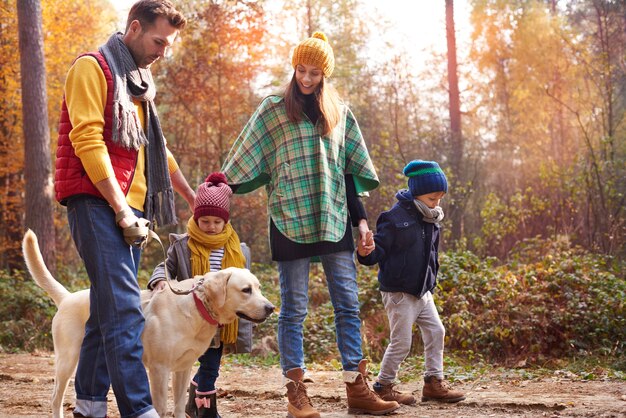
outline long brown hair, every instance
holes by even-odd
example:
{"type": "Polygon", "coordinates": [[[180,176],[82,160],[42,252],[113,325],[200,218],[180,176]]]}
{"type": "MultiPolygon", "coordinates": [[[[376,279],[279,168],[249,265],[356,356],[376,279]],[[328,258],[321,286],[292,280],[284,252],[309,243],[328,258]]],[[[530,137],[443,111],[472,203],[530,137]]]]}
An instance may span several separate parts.
{"type": "MultiPolygon", "coordinates": [[[[323,77],[316,91],[314,92],[316,100],[315,102],[318,108],[319,114],[318,124],[320,128],[320,132],[323,137],[327,135],[338,125],[340,118],[340,100],[337,91],[331,86],[325,82],[326,77],[323,77]]],[[[294,71],[292,78],[285,90],[284,97],[287,115],[290,121],[295,122],[300,122],[303,118],[303,108],[304,102],[301,93],[299,92],[294,71]]]]}

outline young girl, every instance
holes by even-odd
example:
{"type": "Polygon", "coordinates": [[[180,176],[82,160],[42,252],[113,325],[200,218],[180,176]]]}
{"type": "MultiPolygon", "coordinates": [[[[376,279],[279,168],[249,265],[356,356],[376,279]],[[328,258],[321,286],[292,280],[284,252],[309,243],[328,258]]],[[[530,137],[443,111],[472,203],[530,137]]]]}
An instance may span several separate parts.
{"type": "Polygon", "coordinates": [[[419,326],[423,341],[425,374],[422,401],[458,402],[465,399],[463,393],[452,390],[444,380],[443,369],[443,357],[445,330],[434,303],[432,293],[435,287],[439,265],[438,256],[440,223],[444,215],[439,203],[448,190],[448,183],[445,175],[438,164],[432,161],[413,160],[402,170],[408,178],[408,189],[400,190],[396,195],[398,202],[389,210],[379,215],[373,247],[366,248],[359,242],[358,255],[359,262],[366,265],[379,264],[379,274],[380,290],[391,328],[390,343],[385,352],[378,377],[373,389],[384,399],[397,401],[403,404],[413,404],[417,401],[412,395],[401,393],[393,388],[400,363],[407,357],[411,347],[413,323],[419,326]]]}
{"type": "Polygon", "coordinates": [[[383,401],[370,389],[366,381],[366,361],[362,355],[357,280],[351,224],[359,229],[361,240],[369,230],[366,214],[357,194],[378,187],[378,179],[359,128],[353,114],[339,99],[336,92],[326,83],[334,68],[334,54],[325,35],[319,31],[295,47],[292,60],[294,74],[283,95],[266,97],[254,113],[235,142],[222,168],[237,193],[247,193],[265,185],[268,193],[269,232],[272,257],[277,262],[281,289],[281,309],[278,322],[278,339],[281,365],[286,381],[289,417],[320,417],[308,396],[304,380],[303,323],[307,315],[309,271],[310,262],[314,259],[322,262],[335,315],[336,336],[344,373],[350,413],[383,414],[399,408],[398,403],[383,401]]]}
{"type": "MultiPolygon", "coordinates": [[[[245,244],[241,244],[238,236],[229,222],[230,199],[232,192],[223,173],[213,173],[207,177],[206,181],[198,187],[194,203],[194,216],[188,220],[187,233],[181,235],[170,234],[170,244],[166,262],[160,264],[156,267],[148,284],[148,288],[159,292],[167,287],[165,272],[166,265],[171,279],[184,280],[213,271],[229,267],[246,267],[246,259],[243,252],[248,250],[245,244]]],[[[200,366],[190,385],[188,402],[186,406],[186,416],[193,418],[219,418],[216,402],[216,390],[215,383],[219,373],[220,362],[225,344],[236,344],[238,332],[245,335],[247,339],[251,338],[251,323],[241,319],[223,327],[221,333],[217,334],[210,348],[199,358],[200,366]]]]}

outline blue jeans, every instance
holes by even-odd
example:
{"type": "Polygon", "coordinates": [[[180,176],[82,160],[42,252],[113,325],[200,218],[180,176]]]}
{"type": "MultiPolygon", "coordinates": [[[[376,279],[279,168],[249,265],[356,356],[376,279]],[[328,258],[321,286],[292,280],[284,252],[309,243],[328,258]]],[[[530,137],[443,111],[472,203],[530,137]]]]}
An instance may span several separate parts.
{"type": "MultiPolygon", "coordinates": [[[[357,371],[359,362],[363,359],[361,344],[358,292],[358,288],[356,280],[356,269],[352,252],[348,251],[320,256],[326,277],[330,296],[334,311],[337,342],[342,361],[343,371],[357,371]]],[[[284,374],[289,370],[295,368],[304,368],[303,337],[303,323],[307,315],[310,258],[304,258],[295,260],[278,262],[278,266],[281,296],[281,307],[278,322],[278,338],[281,366],[284,374]]]]}
{"type": "Polygon", "coordinates": [[[210,347],[199,359],[200,365],[196,374],[193,379],[197,386],[196,392],[208,392],[216,390],[215,383],[219,375],[220,364],[223,351],[223,343],[221,343],[219,347],[210,347]]]}
{"type": "MultiPolygon", "coordinates": [[[[75,387],[77,398],[75,411],[89,417],[104,417],[106,413],[106,400],[110,385],[113,389],[122,418],[136,418],[158,417],[152,405],[147,374],[142,361],[143,348],[141,337],[145,321],[140,304],[140,289],[137,280],[137,274],[141,251],[131,247],[124,241],[121,229],[116,225],[114,212],[105,200],[87,196],[78,196],[68,200],[67,215],[73,240],[84,263],[90,280],[90,316],[87,322],[75,379],[75,387]]],[[[142,216],[140,212],[135,211],[135,215],[142,216]]]]}

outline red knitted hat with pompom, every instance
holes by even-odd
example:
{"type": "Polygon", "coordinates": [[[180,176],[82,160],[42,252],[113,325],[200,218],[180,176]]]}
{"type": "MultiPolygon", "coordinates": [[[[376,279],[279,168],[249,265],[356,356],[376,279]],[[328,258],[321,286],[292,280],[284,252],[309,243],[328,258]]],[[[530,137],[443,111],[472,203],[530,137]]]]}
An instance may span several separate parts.
{"type": "Polygon", "coordinates": [[[228,185],[225,174],[218,172],[209,175],[203,183],[197,189],[194,208],[194,220],[197,221],[199,217],[206,216],[216,216],[222,218],[227,223],[229,219],[230,199],[233,193],[232,190],[228,185]]]}

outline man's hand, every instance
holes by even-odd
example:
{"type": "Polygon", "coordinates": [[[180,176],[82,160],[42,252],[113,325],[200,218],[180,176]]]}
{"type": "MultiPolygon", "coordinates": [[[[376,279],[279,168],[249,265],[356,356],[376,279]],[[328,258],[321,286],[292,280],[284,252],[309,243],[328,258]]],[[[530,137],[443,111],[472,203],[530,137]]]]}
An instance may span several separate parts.
{"type": "Polygon", "coordinates": [[[124,208],[117,213],[115,219],[116,223],[122,228],[124,238],[127,244],[137,248],[142,249],[146,246],[148,239],[150,222],[143,218],[139,218],[134,214],[130,208],[124,208]]]}
{"type": "Polygon", "coordinates": [[[137,224],[137,223],[139,219],[132,211],[133,210],[126,210],[128,211],[123,210],[116,215],[116,219],[117,223],[120,228],[124,229],[130,226],[137,224]],[[124,217],[123,217],[118,221],[117,222],[117,217],[120,213],[124,213],[124,217]]]}

